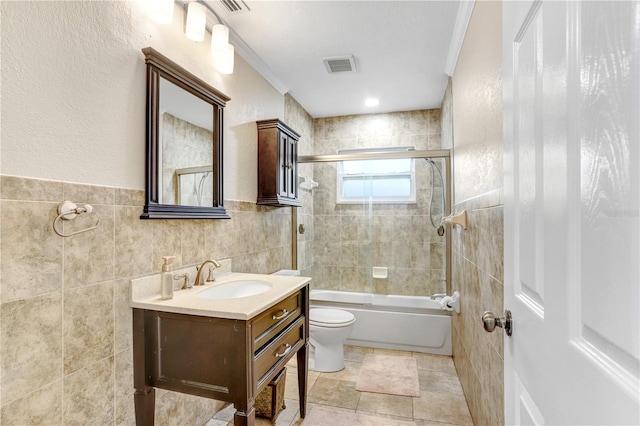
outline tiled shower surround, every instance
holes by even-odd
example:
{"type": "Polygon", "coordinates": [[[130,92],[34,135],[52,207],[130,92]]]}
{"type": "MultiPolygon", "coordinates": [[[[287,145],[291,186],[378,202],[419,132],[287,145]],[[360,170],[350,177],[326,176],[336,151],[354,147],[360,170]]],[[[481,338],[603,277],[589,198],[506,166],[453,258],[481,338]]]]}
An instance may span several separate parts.
{"type": "MultiPolygon", "coordinates": [[[[225,201],[231,220],[140,220],[144,198],[143,191],[5,176],[1,176],[0,187],[1,230],[0,339],[1,425],[31,424],[102,425],[134,424],[130,279],[159,272],[163,255],[176,255],[176,267],[196,264],[207,258],[232,258],[234,270],[264,273],[291,267],[291,209],[263,207],[247,202],[225,201]],[[93,204],[95,212],[64,223],[64,232],[70,232],[101,220],[96,230],[66,238],[56,235],[52,228],[58,205],[63,200],[93,204]]],[[[203,424],[224,404],[218,401],[157,390],[156,424],[203,424]]]]}
{"type": "MultiPolygon", "coordinates": [[[[311,246],[313,262],[304,264],[303,272],[313,277],[315,288],[338,290],[424,296],[444,291],[444,263],[445,253],[444,238],[438,236],[429,219],[431,172],[428,164],[422,160],[416,160],[417,204],[374,204],[370,212],[369,205],[336,204],[336,163],[320,163],[302,166],[313,167],[313,177],[320,185],[311,191],[313,198],[313,245],[305,244],[305,256],[308,261],[311,246]],[[372,266],[388,267],[388,279],[372,279],[372,266]]],[[[315,154],[337,154],[339,149],[413,147],[417,150],[440,149],[440,110],[420,110],[383,114],[323,118],[314,120],[314,134],[315,154]]],[[[436,175],[434,191],[434,221],[438,221],[441,214],[442,189],[436,175]]]]}

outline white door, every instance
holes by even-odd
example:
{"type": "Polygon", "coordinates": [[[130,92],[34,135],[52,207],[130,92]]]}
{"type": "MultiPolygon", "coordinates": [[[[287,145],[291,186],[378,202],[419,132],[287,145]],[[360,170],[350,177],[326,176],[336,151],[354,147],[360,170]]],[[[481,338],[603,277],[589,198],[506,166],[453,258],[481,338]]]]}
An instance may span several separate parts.
{"type": "Polygon", "coordinates": [[[503,43],[505,186],[505,306],[513,314],[513,335],[505,338],[505,420],[507,424],[581,425],[586,424],[640,424],[640,5],[638,1],[504,1],[503,6],[503,43]]]}

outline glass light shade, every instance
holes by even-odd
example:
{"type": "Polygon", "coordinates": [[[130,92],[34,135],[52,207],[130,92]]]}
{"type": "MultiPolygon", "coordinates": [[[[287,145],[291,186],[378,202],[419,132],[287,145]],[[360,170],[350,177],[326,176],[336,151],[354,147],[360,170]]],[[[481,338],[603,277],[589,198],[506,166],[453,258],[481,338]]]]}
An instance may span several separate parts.
{"type": "Polygon", "coordinates": [[[190,2],[188,5],[185,34],[188,39],[198,42],[204,40],[206,25],[206,9],[204,5],[196,2],[190,2]]]}
{"type": "Polygon", "coordinates": [[[229,31],[227,27],[221,24],[217,24],[212,27],[212,33],[211,46],[212,54],[215,54],[216,51],[224,52],[229,44],[229,31]]]}
{"type": "Polygon", "coordinates": [[[212,54],[214,61],[214,65],[219,72],[223,74],[232,74],[234,67],[234,45],[229,44],[222,50],[212,50],[212,54]]]}
{"type": "Polygon", "coordinates": [[[174,4],[174,0],[155,0],[151,2],[153,9],[152,11],[153,17],[157,22],[164,24],[169,24],[173,21],[174,4]]]}

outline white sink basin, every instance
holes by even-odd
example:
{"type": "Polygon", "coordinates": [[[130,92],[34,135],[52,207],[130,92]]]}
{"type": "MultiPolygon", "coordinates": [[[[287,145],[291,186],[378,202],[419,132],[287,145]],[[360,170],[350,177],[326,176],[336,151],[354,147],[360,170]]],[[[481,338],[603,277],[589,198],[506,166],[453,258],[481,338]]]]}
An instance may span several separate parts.
{"type": "Polygon", "coordinates": [[[252,280],[243,280],[225,283],[202,291],[197,294],[197,298],[218,299],[223,299],[247,297],[259,294],[267,291],[271,289],[272,285],[264,281],[252,280]]]}

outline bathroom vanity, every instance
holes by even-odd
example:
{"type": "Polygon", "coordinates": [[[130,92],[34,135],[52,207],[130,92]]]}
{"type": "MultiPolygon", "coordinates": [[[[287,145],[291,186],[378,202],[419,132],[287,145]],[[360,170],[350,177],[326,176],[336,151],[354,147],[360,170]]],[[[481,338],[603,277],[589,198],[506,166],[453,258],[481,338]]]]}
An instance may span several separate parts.
{"type": "Polygon", "coordinates": [[[210,284],[176,292],[172,300],[160,300],[159,296],[137,296],[132,283],[134,375],[136,423],[140,425],[154,425],[155,387],[234,403],[235,409],[234,426],[253,425],[255,420],[254,402],[257,395],[282,369],[293,356],[297,355],[300,416],[305,417],[308,357],[308,322],[310,278],[231,273],[210,284]],[[270,284],[269,290],[251,296],[211,299],[202,296],[215,287],[245,282],[257,281],[270,284]]]}

